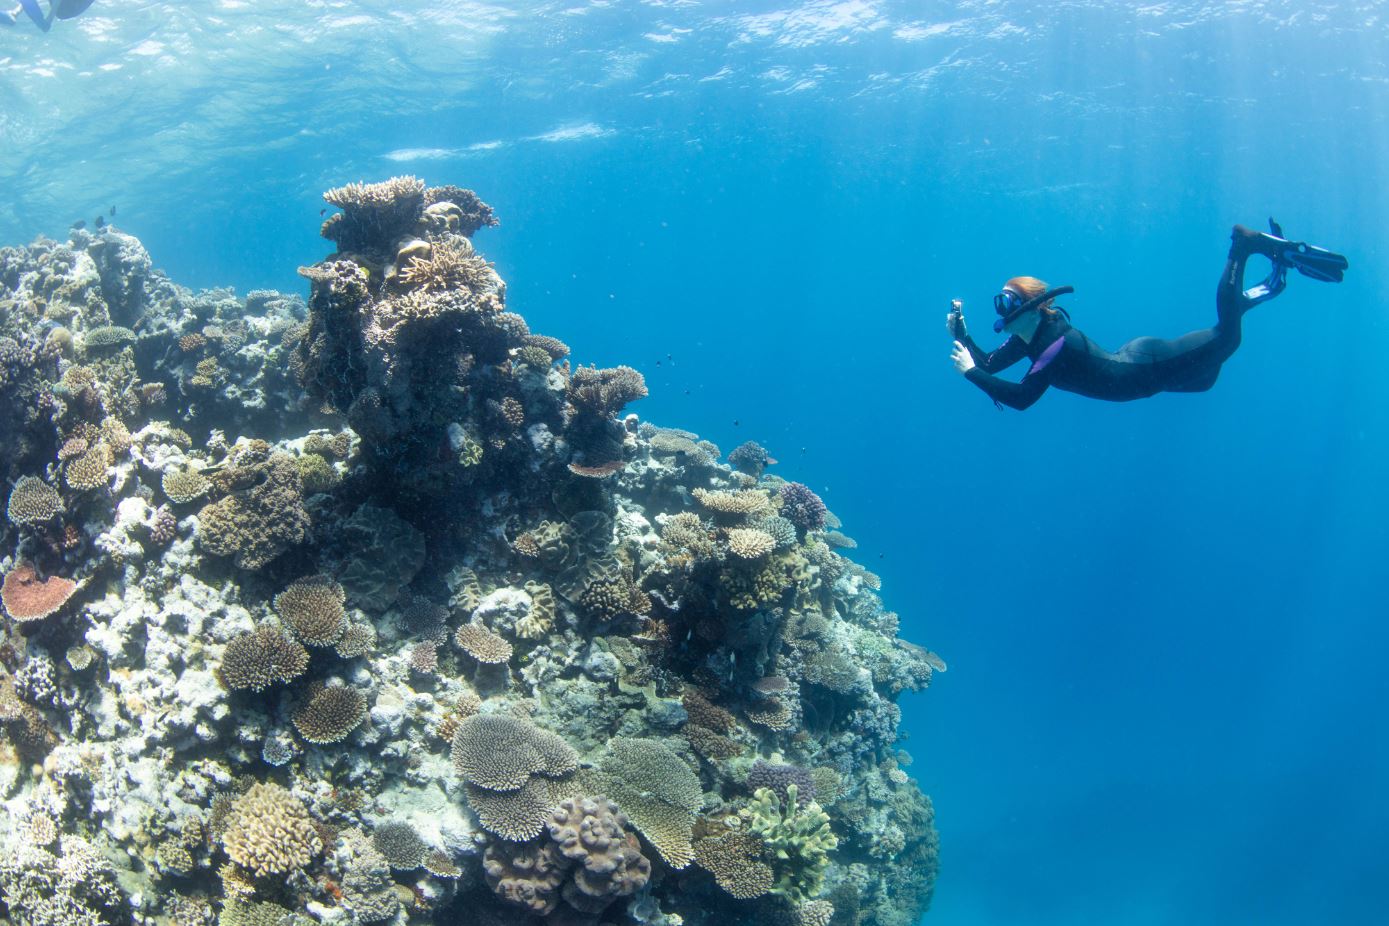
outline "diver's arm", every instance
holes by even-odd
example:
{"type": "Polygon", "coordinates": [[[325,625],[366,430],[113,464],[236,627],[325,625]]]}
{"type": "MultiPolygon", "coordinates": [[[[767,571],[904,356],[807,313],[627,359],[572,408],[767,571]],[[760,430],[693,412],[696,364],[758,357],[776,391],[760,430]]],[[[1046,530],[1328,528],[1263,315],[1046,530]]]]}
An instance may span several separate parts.
{"type": "Polygon", "coordinates": [[[962,342],[974,360],[977,368],[989,373],[996,373],[1008,368],[1026,356],[1026,343],[1014,334],[995,350],[986,354],[977,346],[967,332],[962,342]]]}
{"type": "Polygon", "coordinates": [[[1017,410],[1025,410],[1037,401],[1048,387],[1047,377],[1040,371],[1034,374],[1030,372],[1019,384],[1001,379],[987,372],[981,366],[977,365],[964,373],[966,378],[977,386],[996,402],[1017,410]]]}

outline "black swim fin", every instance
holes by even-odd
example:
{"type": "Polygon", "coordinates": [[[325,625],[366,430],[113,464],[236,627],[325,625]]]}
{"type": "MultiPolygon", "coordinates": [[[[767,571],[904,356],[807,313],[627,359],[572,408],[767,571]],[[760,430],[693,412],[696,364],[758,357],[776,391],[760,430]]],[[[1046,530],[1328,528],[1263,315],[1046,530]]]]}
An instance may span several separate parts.
{"type": "Polygon", "coordinates": [[[1272,234],[1261,235],[1263,247],[1259,249],[1272,259],[1296,270],[1307,277],[1324,282],[1341,282],[1349,262],[1344,256],[1319,247],[1309,245],[1303,242],[1292,242],[1283,237],[1281,226],[1270,217],[1269,223],[1272,234]]]}

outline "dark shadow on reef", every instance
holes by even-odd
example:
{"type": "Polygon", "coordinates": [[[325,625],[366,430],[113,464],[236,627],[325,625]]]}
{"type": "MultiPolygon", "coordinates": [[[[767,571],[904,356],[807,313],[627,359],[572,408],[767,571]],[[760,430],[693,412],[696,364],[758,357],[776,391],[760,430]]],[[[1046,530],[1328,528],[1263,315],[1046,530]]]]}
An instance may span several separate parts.
{"type": "Polygon", "coordinates": [[[771,457],[753,442],[723,453],[697,435],[640,421],[625,409],[647,391],[636,369],[570,366],[568,347],[505,308],[505,285],[471,240],[497,220],[473,192],[405,177],[329,191],[336,212],[321,229],[337,251],[308,269],[309,300],[270,292],[187,292],[154,269],[140,242],[112,228],[0,251],[0,465],[10,489],[0,540],[5,634],[0,650],[0,913],[25,926],[90,924],[477,923],[909,926],[929,905],[938,859],[930,802],[903,769],[897,698],[946,668],[936,655],[897,638],[898,616],[882,606],[876,577],[844,554],[854,546],[813,490],[768,474],[771,457]]]}

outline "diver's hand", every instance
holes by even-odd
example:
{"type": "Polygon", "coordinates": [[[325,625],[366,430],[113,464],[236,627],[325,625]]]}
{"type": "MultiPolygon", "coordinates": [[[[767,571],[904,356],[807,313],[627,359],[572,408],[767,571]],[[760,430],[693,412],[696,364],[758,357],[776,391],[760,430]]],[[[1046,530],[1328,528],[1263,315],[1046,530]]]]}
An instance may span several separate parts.
{"type": "Polygon", "coordinates": [[[967,329],[962,312],[963,302],[955,298],[951,303],[951,310],[947,316],[947,329],[953,338],[962,340],[968,337],[967,329]]]}
{"type": "Polygon", "coordinates": [[[975,367],[975,363],[972,357],[968,351],[960,341],[956,340],[953,347],[951,358],[956,368],[961,374],[965,374],[975,367]]]}

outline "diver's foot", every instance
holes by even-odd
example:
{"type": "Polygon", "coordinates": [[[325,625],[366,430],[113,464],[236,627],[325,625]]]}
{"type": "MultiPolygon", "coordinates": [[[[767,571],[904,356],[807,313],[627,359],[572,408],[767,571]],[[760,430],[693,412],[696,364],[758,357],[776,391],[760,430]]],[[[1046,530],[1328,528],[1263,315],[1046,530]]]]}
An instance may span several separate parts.
{"type": "Polygon", "coordinates": [[[1245,258],[1253,254],[1260,254],[1272,258],[1281,254],[1281,247],[1287,244],[1267,234],[1236,224],[1231,231],[1231,247],[1229,255],[1231,259],[1245,258]]]}

